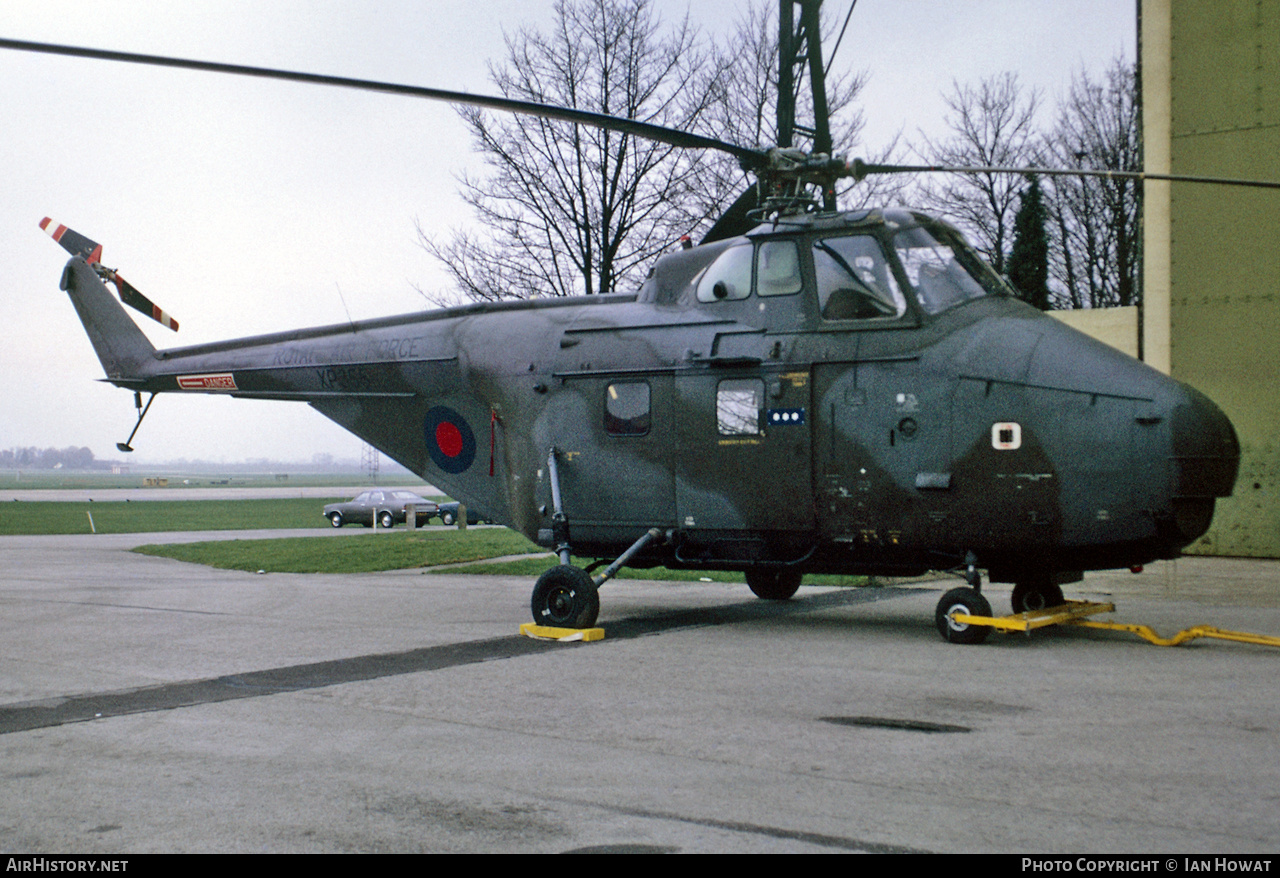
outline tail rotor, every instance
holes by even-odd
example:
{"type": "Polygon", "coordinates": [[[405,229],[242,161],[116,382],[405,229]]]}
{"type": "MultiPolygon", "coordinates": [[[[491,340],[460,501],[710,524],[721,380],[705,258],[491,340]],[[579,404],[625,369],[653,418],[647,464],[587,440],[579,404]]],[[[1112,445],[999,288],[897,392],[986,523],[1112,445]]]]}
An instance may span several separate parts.
{"type": "Polygon", "coordinates": [[[115,270],[101,264],[102,246],[69,228],[46,217],[39,222],[40,227],[68,252],[85,260],[100,277],[114,285],[122,302],[176,332],[180,326],[176,320],[121,277],[115,270]]]}

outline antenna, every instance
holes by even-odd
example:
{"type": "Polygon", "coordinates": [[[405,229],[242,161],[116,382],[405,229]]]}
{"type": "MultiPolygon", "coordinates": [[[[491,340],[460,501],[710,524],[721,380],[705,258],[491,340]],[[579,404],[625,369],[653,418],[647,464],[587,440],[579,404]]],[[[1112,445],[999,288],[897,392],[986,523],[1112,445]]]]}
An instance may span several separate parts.
{"type": "Polygon", "coordinates": [[[380,455],[378,450],[368,443],[364,443],[362,447],[361,467],[367,477],[369,484],[377,486],[380,467],[380,455]]]}

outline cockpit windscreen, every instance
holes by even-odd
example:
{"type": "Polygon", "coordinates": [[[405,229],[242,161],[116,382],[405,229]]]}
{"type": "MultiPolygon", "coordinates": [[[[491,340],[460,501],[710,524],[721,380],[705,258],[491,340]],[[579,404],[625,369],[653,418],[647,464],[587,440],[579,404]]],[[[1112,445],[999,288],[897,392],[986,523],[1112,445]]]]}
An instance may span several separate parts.
{"type": "Polygon", "coordinates": [[[944,228],[931,229],[915,225],[893,235],[893,243],[903,269],[916,294],[920,307],[927,313],[936,314],[967,301],[989,295],[1006,295],[1008,289],[996,274],[953,232],[944,228]]]}

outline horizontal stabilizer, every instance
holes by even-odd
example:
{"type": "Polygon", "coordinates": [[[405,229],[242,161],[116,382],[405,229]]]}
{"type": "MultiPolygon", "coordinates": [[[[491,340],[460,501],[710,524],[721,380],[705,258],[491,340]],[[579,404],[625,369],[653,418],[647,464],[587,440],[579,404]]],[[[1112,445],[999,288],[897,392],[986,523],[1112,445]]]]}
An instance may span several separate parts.
{"type": "Polygon", "coordinates": [[[39,222],[40,227],[73,256],[81,256],[104,279],[111,281],[117,289],[119,297],[122,302],[176,332],[179,327],[178,322],[111,269],[101,265],[102,246],[69,228],[46,217],[39,222]]]}

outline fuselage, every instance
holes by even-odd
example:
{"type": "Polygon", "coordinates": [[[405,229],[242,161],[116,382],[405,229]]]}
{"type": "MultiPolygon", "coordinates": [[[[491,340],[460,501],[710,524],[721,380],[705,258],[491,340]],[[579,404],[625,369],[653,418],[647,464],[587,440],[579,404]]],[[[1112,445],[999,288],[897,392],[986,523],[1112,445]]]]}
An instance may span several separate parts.
{"type": "Polygon", "coordinates": [[[1205,396],[1019,302],[949,227],[912,212],[870,212],[801,218],[663,257],[638,294],[481,305],[137,355],[107,376],[126,388],[157,392],[202,392],[305,401],[440,488],[547,545],[552,543],[552,454],[575,553],[613,558],[649,528],[660,528],[668,539],[645,550],[634,563],[736,569],[773,565],[808,571],[896,573],[955,566],[970,552],[998,579],[1016,579],[1031,570],[1069,571],[1134,565],[1173,556],[1207,529],[1216,497],[1230,495],[1240,455],[1232,425],[1205,396]]]}

